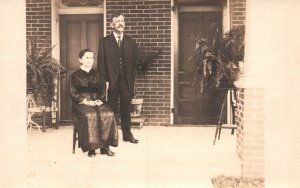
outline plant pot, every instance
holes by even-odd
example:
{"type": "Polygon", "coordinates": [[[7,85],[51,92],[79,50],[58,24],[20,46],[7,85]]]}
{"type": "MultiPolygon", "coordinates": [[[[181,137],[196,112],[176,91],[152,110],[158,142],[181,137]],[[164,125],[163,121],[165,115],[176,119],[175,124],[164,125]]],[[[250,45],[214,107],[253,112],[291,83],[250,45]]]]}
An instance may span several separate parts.
{"type": "Polygon", "coordinates": [[[141,116],[141,112],[143,101],[143,99],[135,99],[135,98],[131,100],[131,117],[139,117],[141,116]]]}

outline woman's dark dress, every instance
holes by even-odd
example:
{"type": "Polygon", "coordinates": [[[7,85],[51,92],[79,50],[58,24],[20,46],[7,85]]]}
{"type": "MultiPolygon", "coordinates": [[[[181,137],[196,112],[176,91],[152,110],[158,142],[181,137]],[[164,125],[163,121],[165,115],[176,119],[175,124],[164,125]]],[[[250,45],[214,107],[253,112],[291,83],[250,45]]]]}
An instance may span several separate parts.
{"type": "Polygon", "coordinates": [[[110,107],[106,104],[105,99],[105,82],[101,78],[99,73],[95,69],[91,69],[88,73],[81,68],[73,73],[70,77],[69,88],[69,92],[71,96],[72,102],[72,110],[74,125],[77,129],[78,133],[78,144],[81,149],[84,152],[108,146],[118,146],[117,127],[115,117],[110,107]],[[91,106],[80,104],[85,97],[88,100],[100,100],[105,103],[100,106],[91,106]]]}

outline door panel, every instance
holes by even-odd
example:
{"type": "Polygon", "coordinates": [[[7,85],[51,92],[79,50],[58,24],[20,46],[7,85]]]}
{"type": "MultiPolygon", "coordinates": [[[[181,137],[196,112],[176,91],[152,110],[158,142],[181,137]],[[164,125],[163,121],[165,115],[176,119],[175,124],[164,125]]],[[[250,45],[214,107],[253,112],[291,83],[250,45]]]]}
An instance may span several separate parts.
{"type": "Polygon", "coordinates": [[[66,36],[66,48],[67,46],[66,53],[66,68],[69,70],[73,70],[77,68],[78,68],[78,52],[80,51],[81,47],[81,33],[80,28],[81,30],[81,26],[80,22],[70,22],[65,24],[67,33],[66,36]]]}
{"type": "Polygon", "coordinates": [[[66,76],[62,81],[60,87],[60,99],[61,111],[60,116],[62,121],[72,121],[71,105],[71,101],[70,97],[67,92],[68,88],[68,84],[69,76],[76,70],[81,66],[78,60],[78,55],[79,51],[86,48],[90,48],[94,53],[95,59],[94,68],[96,68],[97,57],[98,53],[98,44],[100,37],[103,37],[103,15],[61,15],[60,18],[60,22],[61,54],[61,63],[67,68],[67,72],[66,76]]]}
{"type": "Polygon", "coordinates": [[[209,28],[212,23],[221,23],[221,12],[201,12],[197,13],[179,13],[179,61],[176,67],[175,74],[175,109],[174,124],[216,124],[219,112],[219,105],[216,101],[220,93],[216,90],[208,90],[201,94],[199,85],[192,86],[192,84],[196,67],[196,63],[194,60],[188,61],[188,58],[192,55],[195,44],[195,36],[203,38],[207,37],[209,33],[209,28]]]}
{"type": "Polygon", "coordinates": [[[100,25],[99,26],[99,22],[89,21],[87,24],[87,46],[92,49],[97,49],[97,51],[92,50],[96,53],[95,59],[94,68],[98,67],[96,66],[97,58],[99,37],[104,35],[103,34],[102,30],[100,33],[100,26],[101,28],[104,26],[100,25]]]}

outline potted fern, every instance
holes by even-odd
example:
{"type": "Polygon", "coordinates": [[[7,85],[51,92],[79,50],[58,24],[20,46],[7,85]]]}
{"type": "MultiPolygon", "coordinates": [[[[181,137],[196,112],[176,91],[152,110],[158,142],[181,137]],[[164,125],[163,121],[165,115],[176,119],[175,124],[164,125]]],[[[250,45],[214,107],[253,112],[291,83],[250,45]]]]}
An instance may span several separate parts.
{"type": "Polygon", "coordinates": [[[156,48],[152,46],[154,45],[146,45],[142,43],[138,43],[138,50],[139,52],[137,65],[135,77],[134,89],[134,93],[133,98],[131,102],[132,106],[131,111],[131,117],[137,117],[141,116],[141,110],[143,102],[143,98],[137,98],[137,87],[136,85],[138,76],[139,77],[145,77],[148,72],[149,72],[151,65],[158,57],[162,52],[164,48],[156,48]]]}
{"type": "Polygon", "coordinates": [[[60,77],[63,77],[66,71],[66,70],[56,59],[51,56],[52,51],[55,46],[51,47],[47,47],[47,41],[43,44],[41,48],[38,48],[36,39],[31,38],[27,40],[27,55],[26,59],[27,77],[27,94],[32,94],[38,105],[42,106],[51,107],[53,101],[55,101],[54,97],[55,85],[54,81],[60,77]]]}
{"type": "Polygon", "coordinates": [[[233,28],[223,36],[222,35],[216,24],[211,24],[211,35],[207,38],[195,38],[196,42],[193,54],[188,60],[195,59],[196,61],[196,71],[194,77],[194,83],[192,84],[200,83],[200,87],[201,93],[208,88],[235,88],[234,83],[237,79],[240,71],[240,62],[242,62],[244,58],[244,41],[245,29],[244,25],[235,27],[233,28]]]}

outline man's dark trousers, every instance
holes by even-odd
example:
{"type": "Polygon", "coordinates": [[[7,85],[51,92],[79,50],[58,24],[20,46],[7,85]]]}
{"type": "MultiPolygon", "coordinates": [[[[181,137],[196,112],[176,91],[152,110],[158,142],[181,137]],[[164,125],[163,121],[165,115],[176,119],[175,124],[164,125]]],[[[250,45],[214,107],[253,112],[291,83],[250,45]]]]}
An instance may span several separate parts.
{"type": "Polygon", "coordinates": [[[126,76],[122,76],[120,75],[115,87],[110,87],[108,91],[108,100],[109,104],[112,108],[115,114],[117,114],[118,108],[118,99],[120,96],[120,109],[121,125],[122,131],[126,131],[124,132],[130,131],[131,125],[130,111],[131,105],[131,98],[132,98],[130,90],[129,92],[128,84],[126,78],[126,76]]]}

